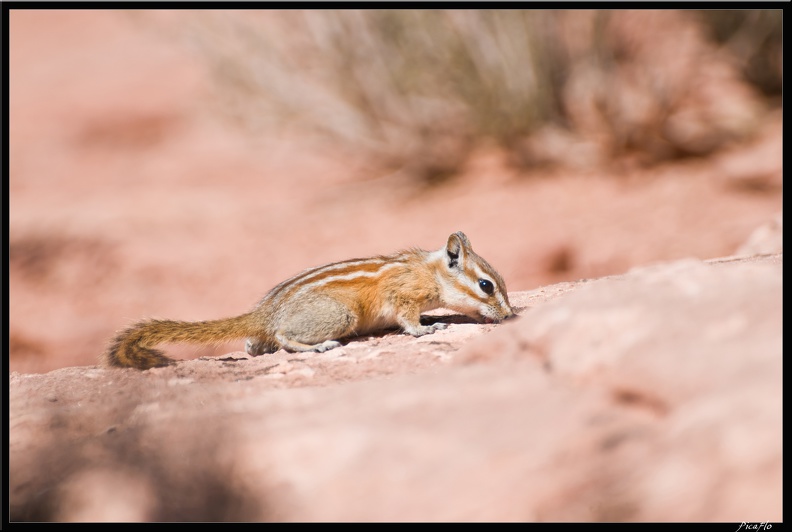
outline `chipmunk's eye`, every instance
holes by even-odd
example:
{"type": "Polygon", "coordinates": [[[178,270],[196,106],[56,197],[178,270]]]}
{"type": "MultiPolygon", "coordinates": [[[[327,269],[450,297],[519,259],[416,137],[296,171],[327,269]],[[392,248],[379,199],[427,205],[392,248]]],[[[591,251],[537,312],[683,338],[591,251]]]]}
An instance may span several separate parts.
{"type": "Polygon", "coordinates": [[[486,294],[491,295],[493,295],[492,294],[494,290],[494,286],[492,282],[488,280],[484,279],[480,279],[479,278],[478,283],[480,287],[486,294]]]}

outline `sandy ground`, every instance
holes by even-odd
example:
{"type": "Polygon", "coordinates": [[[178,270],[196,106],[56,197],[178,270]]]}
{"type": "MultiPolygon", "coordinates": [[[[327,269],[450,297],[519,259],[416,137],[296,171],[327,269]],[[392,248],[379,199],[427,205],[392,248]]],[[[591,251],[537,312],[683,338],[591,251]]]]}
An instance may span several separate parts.
{"type": "MultiPolygon", "coordinates": [[[[113,332],[144,316],[193,320],[217,318],[246,312],[271,286],[307,267],[341,259],[391,252],[409,246],[438,249],[452,231],[465,230],[475,249],[499,270],[511,291],[531,289],[550,283],[620,273],[635,265],[686,257],[709,258],[732,254],[754,229],[781,211],[781,113],[769,114],[757,137],[705,159],[692,159],[647,169],[636,168],[517,172],[505,165],[499,153],[483,146],[462,177],[423,192],[403,181],[369,173],[360,162],[286,132],[278,136],[253,136],[217,118],[209,76],[199,58],[182,40],[125,12],[72,12],[32,11],[10,13],[10,370],[35,373],[72,365],[94,364],[113,332]]],[[[239,348],[222,345],[216,349],[174,349],[173,354],[187,358],[239,348]]]]}

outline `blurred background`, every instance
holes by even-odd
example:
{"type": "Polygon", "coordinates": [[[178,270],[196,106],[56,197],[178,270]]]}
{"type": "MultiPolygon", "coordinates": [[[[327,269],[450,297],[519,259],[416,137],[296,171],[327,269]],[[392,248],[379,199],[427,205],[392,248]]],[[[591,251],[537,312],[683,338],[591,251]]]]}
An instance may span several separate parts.
{"type": "MultiPolygon", "coordinates": [[[[452,231],[466,231],[475,249],[501,272],[510,291],[531,290],[546,284],[621,273],[636,265],[689,257],[705,259],[736,254],[758,226],[778,218],[782,209],[782,10],[638,11],[493,10],[235,11],[11,10],[9,14],[9,342],[11,371],[42,372],[65,366],[94,364],[114,332],[144,317],[201,320],[237,315],[251,308],[273,285],[307,267],[412,247],[439,249],[452,231]]],[[[191,357],[241,348],[241,344],[211,348],[181,347],[168,352],[191,357]]]]}

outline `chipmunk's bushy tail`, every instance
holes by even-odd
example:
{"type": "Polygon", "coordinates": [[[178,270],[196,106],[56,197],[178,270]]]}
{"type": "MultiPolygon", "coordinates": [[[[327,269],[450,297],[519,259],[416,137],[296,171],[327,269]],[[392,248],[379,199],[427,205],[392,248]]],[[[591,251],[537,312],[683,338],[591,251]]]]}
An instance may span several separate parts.
{"type": "Polygon", "coordinates": [[[169,343],[213,344],[221,342],[260,336],[261,329],[256,327],[255,318],[251,312],[237,317],[208,321],[190,322],[167,320],[148,320],[140,322],[121,332],[113,339],[103,358],[105,364],[113,367],[134,368],[142,370],[174,364],[175,360],[166,356],[162,351],[152,348],[158,344],[169,343]]]}

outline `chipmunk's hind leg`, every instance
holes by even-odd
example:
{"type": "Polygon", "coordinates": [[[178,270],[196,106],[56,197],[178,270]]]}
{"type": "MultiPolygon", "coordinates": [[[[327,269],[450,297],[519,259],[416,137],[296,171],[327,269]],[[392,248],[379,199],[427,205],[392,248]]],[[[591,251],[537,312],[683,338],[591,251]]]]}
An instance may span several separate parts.
{"type": "Polygon", "coordinates": [[[275,338],[283,348],[289,351],[299,352],[312,351],[323,352],[342,345],[336,340],[350,335],[354,333],[357,322],[355,315],[343,304],[331,298],[319,296],[311,298],[297,305],[281,318],[278,328],[275,333],[275,338]]]}
{"type": "Polygon", "coordinates": [[[246,338],[245,351],[252,356],[259,356],[264,354],[273,353],[278,350],[279,346],[268,340],[264,340],[256,337],[246,338]]]}

